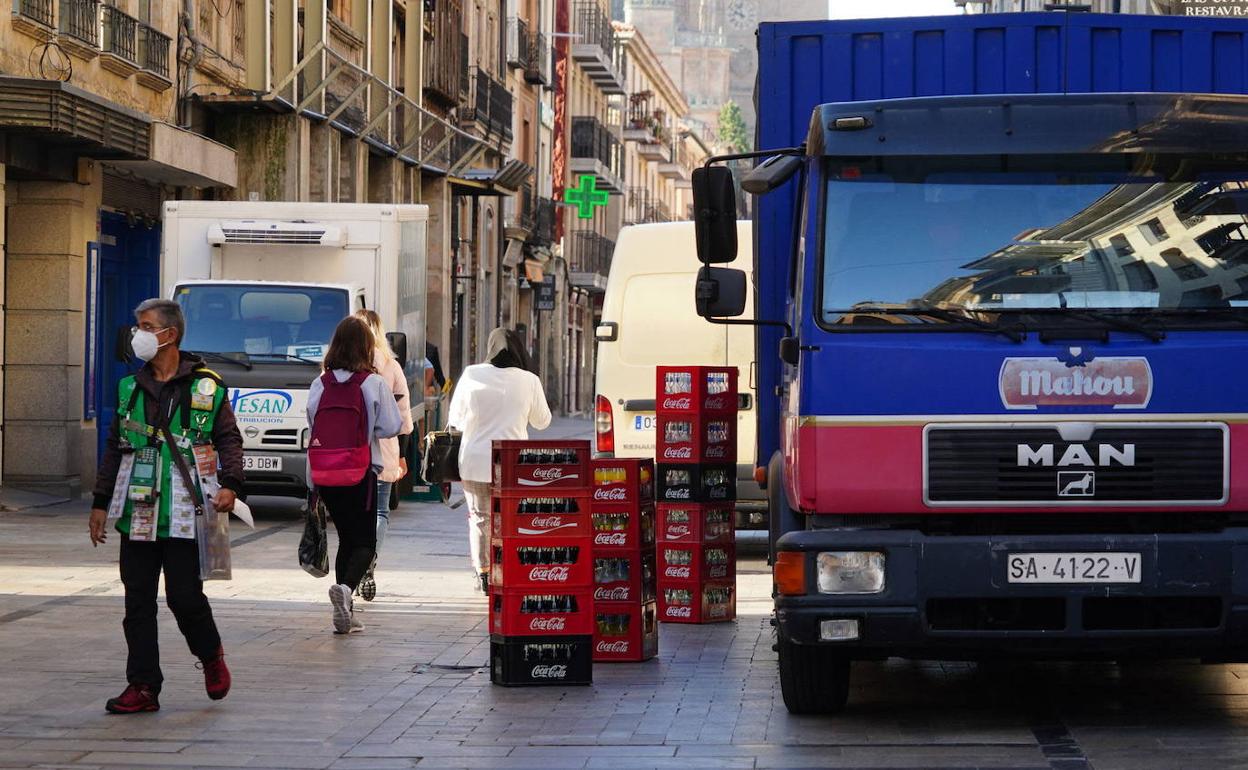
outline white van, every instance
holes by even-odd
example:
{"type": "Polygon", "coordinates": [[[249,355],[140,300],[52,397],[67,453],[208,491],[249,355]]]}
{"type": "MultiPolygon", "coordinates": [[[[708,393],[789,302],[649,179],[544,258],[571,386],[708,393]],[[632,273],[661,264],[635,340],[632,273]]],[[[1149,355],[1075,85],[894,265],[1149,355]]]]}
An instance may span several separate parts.
{"type": "MultiPolygon", "coordinates": [[[[753,326],[712,324],[696,314],[694,300],[695,277],[699,267],[692,221],[628,226],[620,231],[610,268],[600,325],[597,329],[596,416],[597,452],[600,456],[655,457],[655,367],[662,365],[726,365],[738,367],[742,407],[738,416],[738,526],[766,527],[765,494],[754,479],[756,452],[755,336],[753,326]]],[[[747,318],[752,318],[753,307],[751,222],[738,222],[738,257],[729,267],[744,270],[751,278],[747,283],[747,318]]]]}

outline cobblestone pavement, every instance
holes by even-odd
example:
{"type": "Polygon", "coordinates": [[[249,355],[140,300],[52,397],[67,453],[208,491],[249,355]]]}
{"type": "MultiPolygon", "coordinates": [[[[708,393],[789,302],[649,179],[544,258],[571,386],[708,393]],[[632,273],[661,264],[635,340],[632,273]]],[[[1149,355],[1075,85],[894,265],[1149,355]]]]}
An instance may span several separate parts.
{"type": "Polygon", "coordinates": [[[78,504],[0,513],[0,767],[235,767],[290,768],[526,767],[541,768],[647,767],[1026,768],[1038,770],[1248,767],[1248,666],[1148,665],[947,665],[898,662],[857,664],[850,711],[839,718],[791,718],[781,702],[771,647],[767,570],[760,556],[745,556],[740,566],[740,620],[712,626],[661,626],[661,657],[643,664],[598,665],[592,688],[504,689],[489,684],[485,601],[470,585],[463,509],[407,503],[397,512],[378,573],[379,598],[361,606],[367,631],[346,638],[331,635],[326,580],[314,580],[296,567],[295,549],[301,527],[297,509],[269,501],[257,531],[235,530],[235,580],[208,588],[234,676],[234,689],[225,701],[210,702],[170,614],[162,607],[161,628],[166,678],[160,713],[126,717],[106,716],[101,706],[124,686],[124,648],[115,542],[95,550],[88,545],[84,506],[78,504]]]}

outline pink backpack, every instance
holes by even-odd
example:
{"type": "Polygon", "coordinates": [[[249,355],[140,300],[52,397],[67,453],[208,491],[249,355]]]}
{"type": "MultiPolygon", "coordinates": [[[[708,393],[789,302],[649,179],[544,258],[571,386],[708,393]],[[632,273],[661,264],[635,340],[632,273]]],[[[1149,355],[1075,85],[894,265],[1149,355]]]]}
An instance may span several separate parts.
{"type": "Polygon", "coordinates": [[[331,371],[322,376],[323,391],[314,418],[308,453],[313,484],[319,487],[347,487],[356,485],[363,479],[371,464],[371,444],[368,434],[368,415],[361,386],[368,376],[368,372],[358,372],[340,384],[331,371]]]}

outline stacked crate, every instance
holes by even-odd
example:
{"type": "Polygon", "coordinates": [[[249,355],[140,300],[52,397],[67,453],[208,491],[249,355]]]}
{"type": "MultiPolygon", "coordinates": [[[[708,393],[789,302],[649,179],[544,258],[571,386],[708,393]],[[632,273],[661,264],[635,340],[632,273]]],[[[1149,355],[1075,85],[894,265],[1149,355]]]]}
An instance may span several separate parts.
{"type": "Polygon", "coordinates": [[[491,681],[503,685],[590,684],[592,680],[593,607],[590,466],[588,441],[494,441],[493,446],[493,473],[490,593],[491,681]]]}
{"type": "Polygon", "coordinates": [[[736,558],[732,523],[736,492],[737,428],[737,370],[733,367],[658,367],[656,384],[657,514],[658,611],[661,621],[701,623],[734,619],[736,610],[735,592],[736,558]]]}
{"type": "Polygon", "coordinates": [[[593,461],[592,514],[594,573],[594,610],[595,616],[594,661],[643,661],[656,656],[658,643],[655,566],[654,462],[649,459],[604,459],[593,461]]]}

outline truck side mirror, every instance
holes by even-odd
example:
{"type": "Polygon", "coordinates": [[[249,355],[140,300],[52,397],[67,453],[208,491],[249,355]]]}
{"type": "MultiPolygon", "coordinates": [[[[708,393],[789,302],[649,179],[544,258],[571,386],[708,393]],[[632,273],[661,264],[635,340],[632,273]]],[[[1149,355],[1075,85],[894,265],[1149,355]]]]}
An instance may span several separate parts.
{"type": "Polygon", "coordinates": [[[135,358],[131,344],[132,334],[130,325],[124,325],[117,328],[115,337],[114,354],[117,361],[124,363],[129,363],[135,358]]]}
{"type": "Polygon", "coordinates": [[[744,312],[746,303],[746,273],[741,270],[704,266],[698,271],[695,289],[695,301],[698,315],[705,318],[741,316],[744,312]]]}
{"type": "Polygon", "coordinates": [[[405,369],[408,359],[408,346],[406,334],[401,332],[387,332],[386,339],[392,351],[400,363],[405,369]]]}
{"type": "Polygon", "coordinates": [[[793,155],[777,155],[769,158],[746,174],[742,179],[741,186],[743,190],[753,195],[763,195],[781,186],[800,170],[803,162],[801,158],[793,155]]]}
{"type": "Polygon", "coordinates": [[[705,264],[732,263],[737,257],[737,223],[736,196],[732,172],[725,166],[708,166],[695,169],[692,174],[692,188],[694,200],[694,222],[698,259],[705,264]]]}

